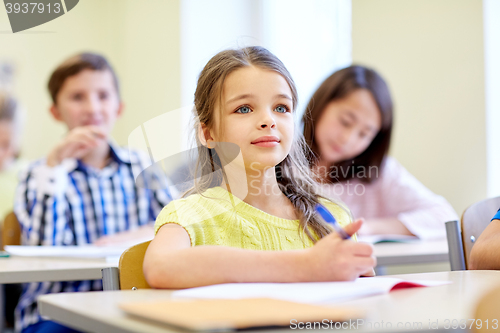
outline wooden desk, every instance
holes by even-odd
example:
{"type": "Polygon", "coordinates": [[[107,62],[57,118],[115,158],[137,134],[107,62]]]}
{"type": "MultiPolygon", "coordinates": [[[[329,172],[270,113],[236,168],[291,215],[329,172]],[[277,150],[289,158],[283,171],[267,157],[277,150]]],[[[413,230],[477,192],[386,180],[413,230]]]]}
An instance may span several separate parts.
{"type": "MultiPolygon", "coordinates": [[[[479,298],[495,286],[500,285],[500,272],[494,271],[456,271],[452,272],[426,273],[393,276],[405,279],[420,280],[451,280],[453,284],[435,287],[398,290],[390,293],[341,303],[350,306],[361,308],[367,310],[367,316],[364,320],[364,325],[359,327],[360,331],[371,332],[379,332],[404,331],[405,327],[397,327],[399,323],[422,323],[424,329],[428,328],[429,322],[433,323],[437,321],[441,328],[444,324],[445,319],[469,319],[479,298]],[[382,321],[386,324],[380,329],[382,321]],[[387,327],[390,321],[392,328],[387,327]],[[377,328],[375,323],[379,323],[377,328]]],[[[127,316],[116,306],[122,302],[139,301],[152,301],[168,299],[172,291],[147,289],[134,291],[130,290],[120,291],[51,294],[42,296],[38,300],[40,313],[64,324],[84,331],[103,332],[179,332],[179,331],[146,321],[127,316]]]]}
{"type": "Polygon", "coordinates": [[[377,258],[377,266],[401,265],[406,264],[428,263],[443,262],[449,262],[447,239],[442,240],[428,241],[420,241],[405,243],[380,243],[374,245],[374,251],[377,258]]]}

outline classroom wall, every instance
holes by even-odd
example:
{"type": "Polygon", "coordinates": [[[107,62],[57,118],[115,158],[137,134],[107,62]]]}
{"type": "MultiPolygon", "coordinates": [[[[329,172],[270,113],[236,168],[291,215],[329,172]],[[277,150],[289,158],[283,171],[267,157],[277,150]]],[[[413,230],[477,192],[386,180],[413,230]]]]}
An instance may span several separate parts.
{"type": "Polygon", "coordinates": [[[486,111],[487,152],[487,160],[488,168],[487,177],[488,197],[500,196],[500,158],[500,132],[498,129],[500,125],[500,19],[500,1],[496,0],[483,0],[483,16],[485,56],[485,89],[486,111]]]}
{"type": "Polygon", "coordinates": [[[352,49],[353,62],[372,66],[382,74],[389,83],[395,103],[395,124],[391,153],[413,174],[433,191],[446,197],[460,216],[467,206],[476,201],[486,198],[487,192],[486,163],[484,49],[483,44],[483,14],[482,1],[471,0],[352,0],[352,49]]]}
{"type": "MultiPolygon", "coordinates": [[[[460,214],[471,203],[487,196],[486,162],[484,61],[482,0],[352,0],[352,57],[354,62],[366,64],[379,70],[388,81],[392,91],[396,107],[395,131],[391,153],[429,188],[446,197],[460,214]]],[[[45,155],[64,134],[64,126],[55,122],[48,113],[50,102],[46,87],[49,74],[57,64],[70,55],[83,50],[98,51],[108,56],[119,75],[125,107],[124,116],[117,124],[113,135],[120,144],[126,144],[129,133],[142,123],[165,112],[181,107],[181,67],[180,12],[181,0],[149,0],[146,7],[144,2],[133,0],[86,0],[80,2],[72,11],[55,20],[24,32],[11,34],[6,11],[0,11],[0,60],[11,60],[17,67],[15,92],[27,110],[27,118],[22,152],[24,157],[30,159],[45,155]]],[[[181,126],[166,133],[166,141],[181,145],[181,126]]]]}
{"type": "Polygon", "coordinates": [[[297,87],[299,101],[296,114],[296,119],[298,124],[312,95],[322,81],[334,71],[351,64],[351,0],[209,0],[181,0],[182,98],[184,106],[192,104],[198,76],[200,72],[211,57],[221,50],[252,45],[259,45],[267,48],[283,62],[292,76],[297,87]],[[276,17],[284,17],[290,22],[300,22],[300,24],[285,24],[276,17]]]}
{"type": "MultiPolygon", "coordinates": [[[[49,115],[50,100],[46,86],[50,74],[57,64],[69,56],[82,51],[96,51],[108,57],[118,74],[121,85],[125,109],[124,117],[118,121],[113,134],[119,144],[126,145],[129,133],[143,122],[180,106],[180,75],[179,0],[148,0],[147,4],[141,1],[131,0],[86,0],[80,2],[73,10],[55,20],[26,31],[12,34],[6,11],[0,9],[0,61],[5,60],[15,63],[17,73],[14,90],[27,112],[23,142],[22,157],[29,159],[37,158],[47,154],[65,132],[64,126],[55,122],[49,115]]],[[[175,143],[180,134],[175,132],[168,132],[165,139],[175,143]]]]}

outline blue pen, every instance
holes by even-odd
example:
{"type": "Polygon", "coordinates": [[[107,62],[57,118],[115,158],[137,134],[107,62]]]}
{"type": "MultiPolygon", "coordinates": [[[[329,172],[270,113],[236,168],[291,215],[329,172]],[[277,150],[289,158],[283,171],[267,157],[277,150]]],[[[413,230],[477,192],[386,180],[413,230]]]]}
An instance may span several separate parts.
{"type": "Polygon", "coordinates": [[[342,239],[350,239],[351,237],[337,222],[335,218],[323,205],[319,204],[317,204],[315,208],[317,212],[324,221],[332,226],[336,232],[340,235],[342,239]]]}

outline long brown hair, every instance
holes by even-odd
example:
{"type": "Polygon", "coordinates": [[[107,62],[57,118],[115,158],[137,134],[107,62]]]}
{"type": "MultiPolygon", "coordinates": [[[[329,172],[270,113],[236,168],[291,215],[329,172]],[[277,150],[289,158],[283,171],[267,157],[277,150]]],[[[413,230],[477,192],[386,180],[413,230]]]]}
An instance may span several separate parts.
{"type": "Polygon", "coordinates": [[[313,154],[307,157],[312,168],[319,158],[319,150],[315,138],[315,128],[324,110],[330,102],[344,98],[356,90],[365,89],[371,93],[375,100],[381,115],[382,123],[381,128],[366,150],[352,159],[339,162],[335,166],[341,170],[355,169],[350,172],[337,172],[334,179],[329,172],[327,182],[350,180],[358,171],[362,171],[365,176],[359,180],[370,184],[375,178],[368,170],[372,167],[380,168],[384,159],[388,152],[390,144],[393,120],[393,104],[388,87],[383,78],[374,70],[363,66],[355,65],[340,70],[334,73],[323,82],[313,95],[307,107],[302,120],[304,128],[303,132],[305,140],[313,154]]]}
{"type": "MultiPolygon", "coordinates": [[[[194,105],[194,114],[200,124],[204,124],[209,128],[213,128],[216,109],[222,98],[222,91],[225,79],[229,74],[243,67],[255,66],[264,69],[273,71],[281,75],[287,82],[291,90],[294,112],[297,104],[297,93],[295,84],[290,74],[281,61],[265,48],[253,46],[240,49],[223,51],[214,56],[206,65],[200,74],[195,94],[194,105]]],[[[275,167],[276,178],[280,189],[292,203],[300,221],[299,228],[314,242],[332,232],[330,226],[316,216],[315,207],[320,197],[316,191],[317,184],[311,176],[310,166],[303,152],[308,149],[301,135],[296,135],[290,151],[286,158],[275,167]]],[[[184,195],[195,193],[201,194],[210,187],[220,185],[222,181],[223,171],[220,159],[215,150],[202,145],[197,135],[195,135],[198,148],[198,156],[194,175],[202,175],[202,177],[194,176],[194,187],[184,195]],[[215,170],[220,170],[219,177],[214,176],[215,170]]],[[[195,132],[199,131],[199,124],[195,124],[195,132]]]]}

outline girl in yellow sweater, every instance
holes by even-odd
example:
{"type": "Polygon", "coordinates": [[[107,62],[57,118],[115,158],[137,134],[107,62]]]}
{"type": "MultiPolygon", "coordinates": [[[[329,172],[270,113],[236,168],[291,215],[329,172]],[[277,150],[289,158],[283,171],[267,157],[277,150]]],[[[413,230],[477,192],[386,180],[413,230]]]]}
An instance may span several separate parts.
{"type": "Polygon", "coordinates": [[[294,112],[297,105],[297,92],[291,76],[279,59],[262,47],[248,47],[243,49],[222,51],[210,60],[200,74],[195,95],[195,115],[199,121],[196,127],[199,151],[194,188],[181,199],[168,204],[157,218],[155,226],[156,236],[149,246],[144,261],[144,274],[149,284],[156,288],[185,288],[222,283],[243,282],[290,282],[352,280],[362,275],[370,275],[376,263],[371,245],[344,240],[315,214],[315,206],[320,203],[327,207],[348,234],[353,235],[361,226],[361,221],[350,223],[350,215],[344,207],[318,195],[304,155],[305,144],[294,128],[294,112]]]}

